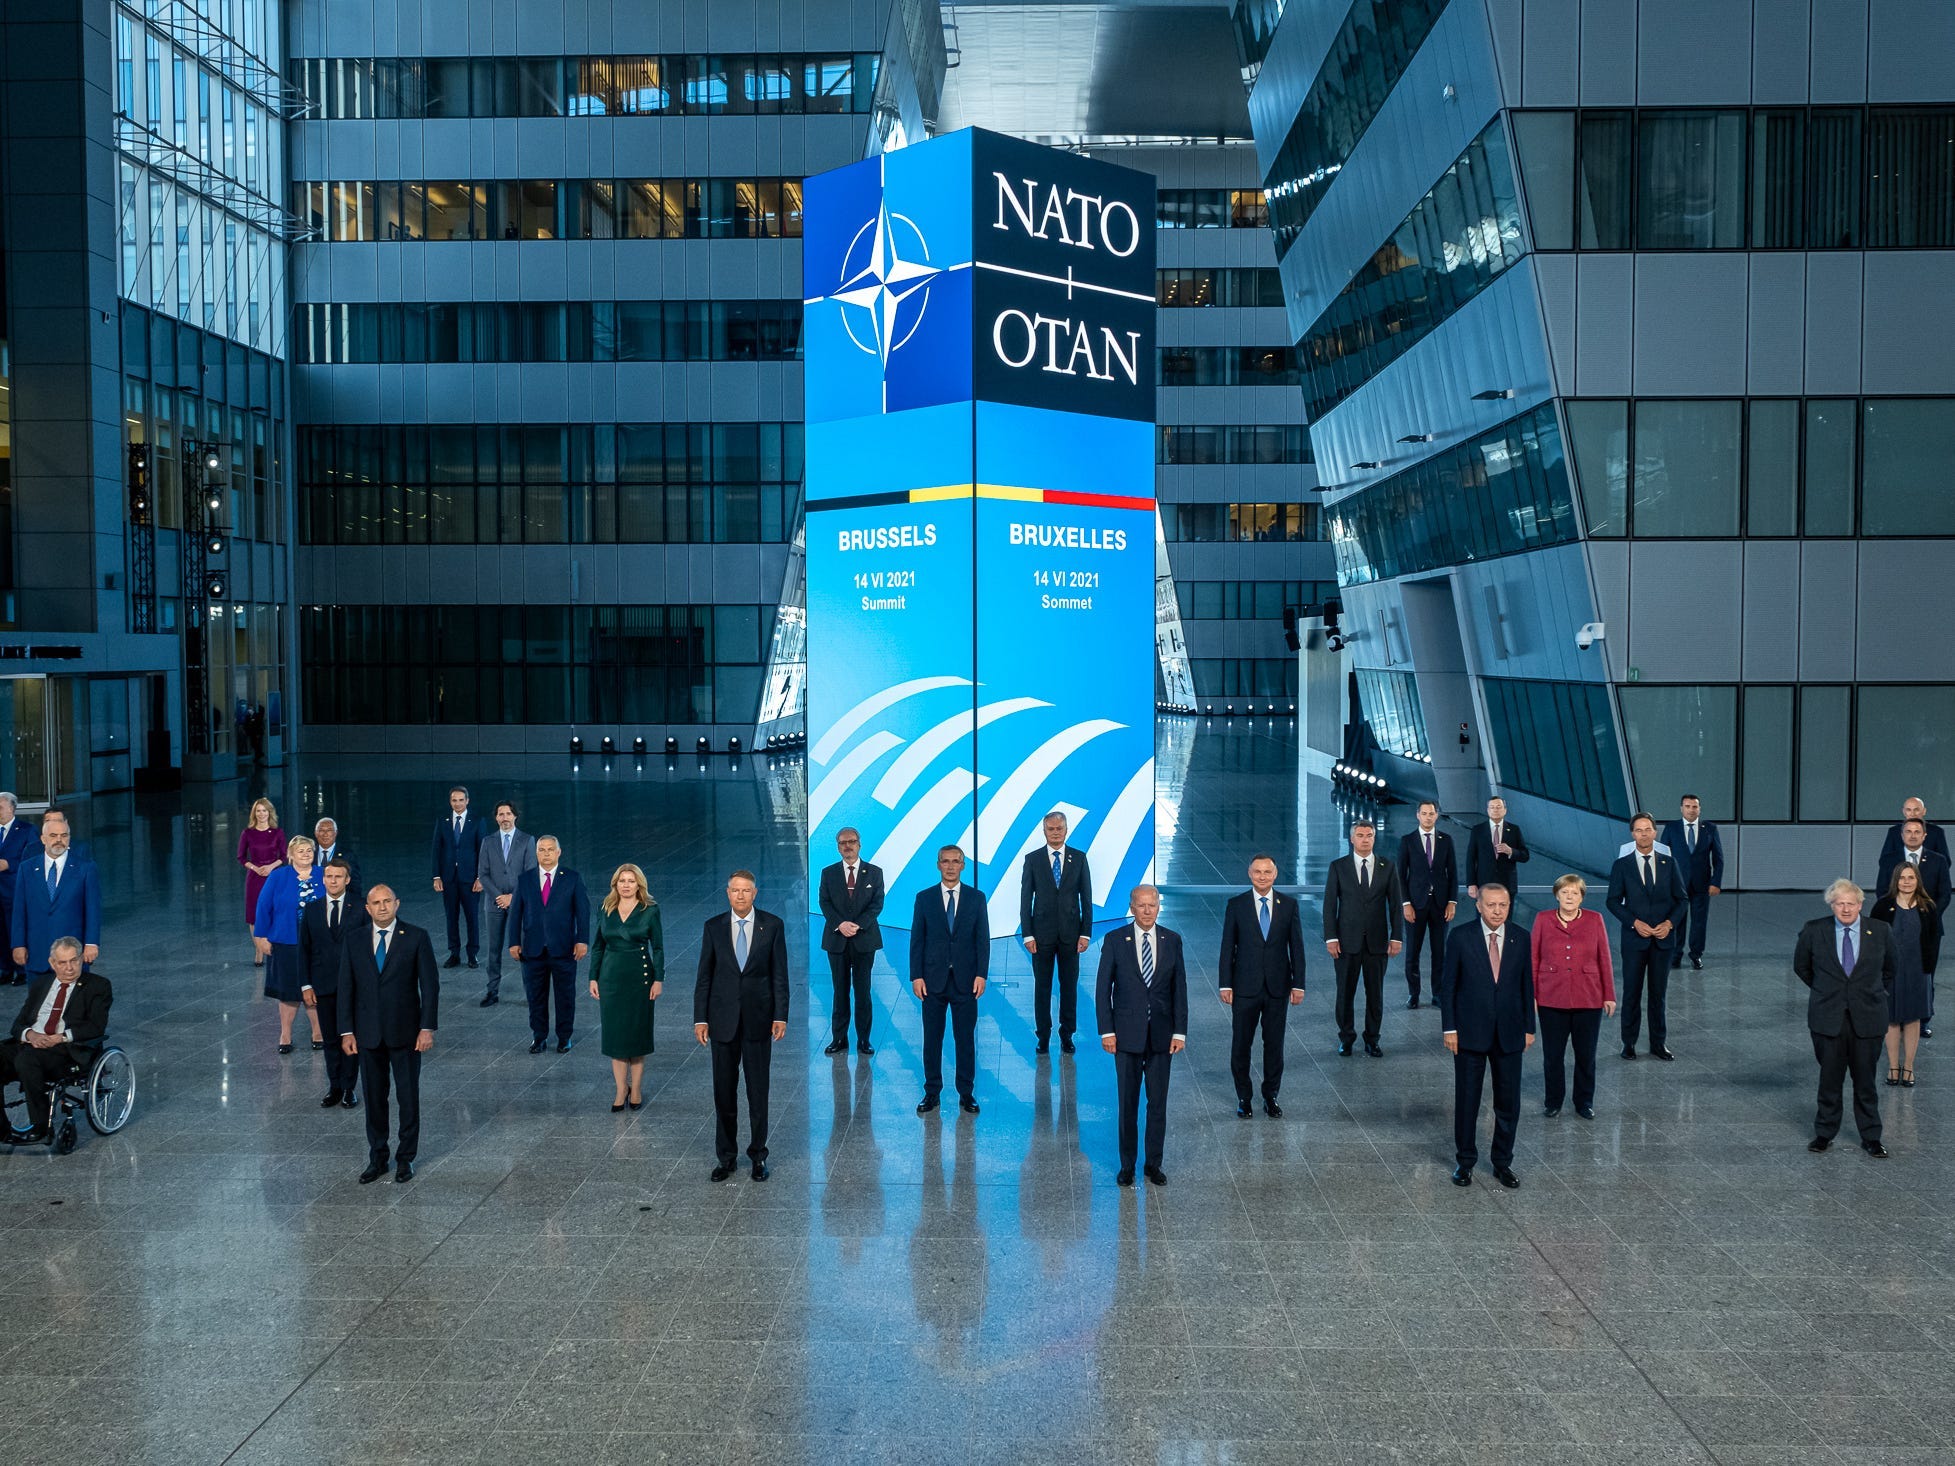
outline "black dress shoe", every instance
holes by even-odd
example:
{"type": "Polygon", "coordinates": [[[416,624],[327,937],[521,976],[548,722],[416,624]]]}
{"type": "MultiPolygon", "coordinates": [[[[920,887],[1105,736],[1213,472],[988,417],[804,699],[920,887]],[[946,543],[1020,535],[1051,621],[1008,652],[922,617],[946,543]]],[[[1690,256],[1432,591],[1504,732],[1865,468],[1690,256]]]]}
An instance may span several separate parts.
{"type": "Polygon", "coordinates": [[[396,1184],[403,1184],[411,1181],[414,1175],[414,1170],[412,1162],[407,1160],[400,1160],[395,1167],[394,1180],[396,1184]]]}
{"type": "Polygon", "coordinates": [[[1144,1173],[1148,1181],[1155,1186],[1164,1186],[1167,1179],[1161,1167],[1144,1167],[1144,1173]]]}
{"type": "Polygon", "coordinates": [[[328,1091],[320,1103],[322,1108],[332,1108],[338,1106],[342,1097],[342,1093],[339,1089],[335,1088],[328,1091]]]}
{"type": "Polygon", "coordinates": [[[1283,1113],[1282,1107],[1273,1097],[1265,1101],[1264,1108],[1267,1115],[1272,1118],[1281,1118],[1283,1113]]]}
{"type": "Polygon", "coordinates": [[[976,1115],[980,1113],[980,1106],[974,1099],[965,1098],[960,1101],[960,1108],[965,1114],[976,1115]]]}
{"type": "Polygon", "coordinates": [[[1338,1047],[1338,1052],[1340,1056],[1349,1056],[1352,1054],[1354,1045],[1352,1041],[1346,1040],[1341,1040],[1338,1047]]]}
{"type": "Polygon", "coordinates": [[[1652,1046],[1650,1052],[1653,1057],[1663,1061],[1674,1061],[1675,1055],[1665,1047],[1652,1046]]]}
{"type": "Polygon", "coordinates": [[[1419,996],[1415,994],[1409,997],[1406,1005],[1409,1010],[1415,1010],[1421,1008],[1421,1002],[1419,996]]]}
{"type": "Polygon", "coordinates": [[[1239,1100],[1236,1112],[1239,1118],[1251,1118],[1253,1114],[1253,1108],[1249,1100],[1239,1100]]]}
{"type": "Polygon", "coordinates": [[[1116,1184],[1122,1187],[1132,1187],[1134,1179],[1134,1175],[1131,1169],[1121,1169],[1116,1176],[1116,1184]]]}
{"type": "Polygon", "coordinates": [[[1076,1053],[1076,1046],[1073,1040],[1069,1037],[1062,1037],[1060,1041],[1062,1053],[1070,1055],[1076,1053]]]}
{"type": "Polygon", "coordinates": [[[1453,1169],[1451,1175],[1452,1184],[1458,1187],[1466,1187],[1471,1185],[1471,1169],[1457,1164],[1453,1169]]]}
{"type": "Polygon", "coordinates": [[[916,1112],[920,1115],[927,1114],[939,1109],[939,1100],[933,1096],[927,1096],[916,1105],[916,1112]]]}
{"type": "Polygon", "coordinates": [[[1495,1178],[1504,1189],[1518,1189],[1520,1185],[1519,1177],[1509,1168],[1495,1167],[1494,1172],[1495,1178]]]}
{"type": "Polygon", "coordinates": [[[751,1171],[751,1179],[755,1182],[763,1182],[767,1180],[770,1174],[770,1169],[765,1161],[757,1161],[752,1164],[751,1171]]]}
{"type": "Polygon", "coordinates": [[[1638,1056],[1633,1045],[1625,1044],[1621,1051],[1621,1057],[1627,1060],[1633,1060],[1638,1056]]]}
{"type": "Polygon", "coordinates": [[[822,1051],[825,1056],[833,1056],[844,1052],[847,1046],[844,1040],[836,1039],[825,1046],[822,1051]]]}
{"type": "Polygon", "coordinates": [[[1822,1153],[1828,1150],[1832,1143],[1831,1137],[1815,1136],[1808,1144],[1807,1149],[1813,1153],[1822,1153]]]}
{"type": "Polygon", "coordinates": [[[1553,1118],[1558,1116],[1561,1111],[1561,1105],[1545,1105],[1542,1113],[1544,1118],[1553,1118]]]}
{"type": "Polygon", "coordinates": [[[343,1093],[340,1101],[341,1107],[350,1109],[356,1107],[358,1101],[354,1090],[349,1089],[343,1093]]]}
{"type": "Polygon", "coordinates": [[[1035,1054],[1047,1054],[1049,1051],[1049,1038],[1042,1036],[1036,1041],[1035,1054]]]}
{"type": "Polygon", "coordinates": [[[533,1040],[532,1044],[528,1047],[528,1052],[533,1055],[543,1053],[546,1046],[545,1040],[539,1038],[533,1040]]]}
{"type": "Polygon", "coordinates": [[[359,1183],[363,1185],[371,1183],[385,1175],[388,1169],[388,1163],[384,1158],[370,1161],[359,1177],[359,1183]]]}
{"type": "Polygon", "coordinates": [[[1592,1120],[1594,1117],[1594,1111],[1591,1106],[1583,1105],[1577,1105],[1575,1108],[1578,1116],[1585,1120],[1592,1120]]]}
{"type": "Polygon", "coordinates": [[[564,1039],[559,1041],[556,1047],[557,1054],[565,1054],[571,1051],[574,1044],[574,1039],[564,1039]]]}
{"type": "Polygon", "coordinates": [[[1932,1037],[1932,1030],[1930,1026],[1924,1023],[1921,1029],[1921,1038],[1926,1039],[1932,1037]]]}
{"type": "Polygon", "coordinates": [[[1878,1159],[1887,1159],[1891,1154],[1880,1140],[1863,1141],[1861,1147],[1869,1156],[1878,1159]]]}
{"type": "Polygon", "coordinates": [[[1371,1057],[1382,1057],[1382,1048],[1374,1041],[1367,1040],[1364,1045],[1366,1054],[1371,1057]]]}
{"type": "Polygon", "coordinates": [[[855,1048],[858,1055],[867,1056],[872,1056],[876,1051],[874,1047],[866,1041],[860,1041],[855,1048]]]}
{"type": "Polygon", "coordinates": [[[1691,957],[1691,963],[1692,969],[1696,971],[1703,971],[1703,960],[1699,957],[1691,957]]]}
{"type": "Polygon", "coordinates": [[[499,1004],[499,996],[496,994],[486,994],[480,1001],[478,1006],[482,1008],[486,1008],[495,1006],[499,1004]]]}
{"type": "Polygon", "coordinates": [[[442,965],[446,969],[458,968],[461,964],[460,957],[455,954],[450,954],[442,965]]]}
{"type": "Polygon", "coordinates": [[[716,1165],[710,1173],[710,1180],[714,1183],[721,1183],[731,1175],[734,1168],[729,1165],[716,1165]]]}

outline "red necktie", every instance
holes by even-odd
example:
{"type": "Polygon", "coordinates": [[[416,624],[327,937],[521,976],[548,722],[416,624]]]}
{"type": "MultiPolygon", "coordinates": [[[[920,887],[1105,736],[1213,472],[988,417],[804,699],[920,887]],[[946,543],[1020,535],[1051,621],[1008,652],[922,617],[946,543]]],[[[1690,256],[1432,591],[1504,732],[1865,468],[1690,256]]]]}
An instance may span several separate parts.
{"type": "Polygon", "coordinates": [[[852,896],[855,889],[855,874],[853,865],[846,868],[846,888],[849,895],[852,896]]]}
{"type": "Polygon", "coordinates": [[[43,1028],[43,1033],[51,1036],[59,1034],[61,1027],[61,1019],[66,1000],[71,984],[64,982],[57,982],[55,1000],[47,1020],[43,1028]]]}

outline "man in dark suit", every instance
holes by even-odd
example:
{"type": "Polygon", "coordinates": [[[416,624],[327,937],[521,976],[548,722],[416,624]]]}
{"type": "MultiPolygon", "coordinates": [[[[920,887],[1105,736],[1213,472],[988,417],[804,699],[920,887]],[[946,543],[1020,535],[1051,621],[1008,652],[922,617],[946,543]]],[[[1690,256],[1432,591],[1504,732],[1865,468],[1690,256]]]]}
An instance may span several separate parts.
{"type": "Polygon", "coordinates": [[[822,870],[818,887],[818,903],[824,921],[821,945],[829,960],[833,985],[832,1038],[823,1053],[833,1056],[847,1049],[851,1012],[853,1008],[858,1053],[869,1055],[875,1053],[869,1039],[872,1025],[871,978],[874,955],[883,945],[878,919],[886,900],[882,869],[860,860],[860,835],[853,827],[838,831],[837,846],[841,859],[822,870]]]}
{"type": "Polygon", "coordinates": [[[1055,966],[1059,985],[1059,1029],[1062,1052],[1074,1053],[1079,960],[1090,944],[1093,920],[1092,882],[1086,854],[1066,844],[1067,816],[1055,811],[1043,819],[1044,846],[1026,853],[1021,867],[1020,934],[1033,963],[1037,1053],[1048,1053],[1052,1022],[1051,1003],[1055,966]]]}
{"type": "Polygon", "coordinates": [[[946,1024],[954,1031],[955,1081],[963,1112],[976,1116],[980,1108],[974,1097],[976,1003],[986,987],[990,938],[986,902],[982,891],[960,883],[966,857],[958,845],[946,845],[939,850],[940,884],[918,892],[914,902],[910,939],[911,987],[921,1002],[924,1039],[925,1093],[916,1110],[919,1115],[937,1110],[943,1085],[942,1050],[946,1024]]]}
{"type": "Polygon", "coordinates": [[[1631,822],[1632,848],[1613,863],[1605,904],[1621,925],[1620,948],[1623,994],[1620,1012],[1624,1059],[1634,1059],[1641,1026],[1644,994],[1648,992],[1650,1054],[1665,1061],[1675,1059],[1667,1047],[1667,980],[1676,950],[1677,929],[1687,908],[1687,897],[1676,859],[1655,849],[1656,826],[1651,814],[1637,813],[1631,822]]]}
{"type": "Polygon", "coordinates": [[[1925,848],[1947,860],[1951,858],[1951,852],[1943,826],[1928,822],[1924,801],[1918,797],[1909,797],[1904,801],[1901,819],[1888,828],[1880,855],[1880,862],[1884,867],[1892,860],[1898,858],[1905,845],[1905,824],[1910,819],[1921,820],[1925,834],[1925,848]]]}
{"type": "Polygon", "coordinates": [[[1517,865],[1528,862],[1530,854],[1520,827],[1508,819],[1505,801],[1497,796],[1487,802],[1487,822],[1474,828],[1470,834],[1467,873],[1469,899],[1477,901],[1480,885],[1488,883],[1500,884],[1508,894],[1510,903],[1518,901],[1517,865]]]}
{"type": "Polygon", "coordinates": [[[363,887],[361,882],[358,861],[342,840],[336,821],[329,817],[321,817],[314,826],[315,864],[322,872],[335,858],[346,862],[348,884],[345,895],[357,905],[363,901],[363,887]]]}
{"type": "Polygon", "coordinates": [[[433,1048],[438,1016],[439,979],[431,938],[425,930],[397,921],[399,900],[389,885],[375,884],[366,893],[367,924],[343,935],[337,1007],[342,1052],[358,1059],[365,1104],[369,1163],[359,1178],[362,1185],[380,1179],[389,1165],[390,1087],[396,1093],[399,1109],[398,1145],[393,1154],[396,1184],[411,1181],[419,1136],[419,1078],[422,1056],[433,1048]]]}
{"type": "Polygon", "coordinates": [[[113,994],[108,979],[84,971],[81,942],[70,936],[54,940],[44,958],[48,968],[32,982],[6,1042],[0,1045],[0,1088],[17,1079],[22,1086],[29,1122],[28,1129],[4,1137],[9,1144],[45,1144],[51,1136],[51,1112],[47,1087],[76,1064],[85,1068],[93,1059],[93,1048],[105,1033],[113,994]]]}
{"type": "Polygon", "coordinates": [[[64,812],[50,808],[40,821],[41,853],[28,859],[20,869],[11,919],[11,944],[14,963],[33,977],[50,971],[48,954],[54,941],[63,936],[75,936],[83,943],[82,960],[85,966],[99,959],[101,898],[98,868],[82,851],[70,849],[70,826],[64,812]]]}
{"type": "MultiPolygon", "coordinates": [[[[306,1006],[315,1010],[322,1034],[336,1036],[340,1031],[338,978],[343,964],[345,939],[366,923],[365,913],[353,891],[349,861],[341,854],[322,868],[323,897],[301,908],[298,936],[299,959],[302,976],[301,997],[306,1006]]],[[[330,1089],[320,1103],[323,1108],[355,1106],[358,1063],[346,1053],[335,1038],[324,1051],[330,1089]]]]}
{"type": "Polygon", "coordinates": [[[1323,934],[1336,971],[1336,1010],[1341,1056],[1351,1054],[1355,1037],[1355,990],[1361,975],[1365,986],[1364,1050],[1372,1057],[1383,1057],[1379,1042],[1383,1000],[1383,977],[1390,957],[1400,954],[1402,894],[1395,865],[1374,853],[1376,826],[1361,818],[1350,827],[1351,855],[1337,859],[1329,867],[1323,901],[1323,934]]]}
{"type": "Polygon", "coordinates": [[[1273,891],[1279,870],[1271,855],[1257,854],[1247,870],[1252,889],[1232,897],[1225,907],[1218,972],[1219,999],[1231,1009],[1231,1068],[1238,1099],[1238,1117],[1252,1116],[1251,1049],[1259,1027],[1263,1038],[1263,1096],[1266,1112],[1273,1118],[1283,1114],[1278,1099],[1283,1072],[1287,1009],[1303,1001],[1305,986],[1305,948],[1300,911],[1295,901],[1273,891]]]}
{"type": "Polygon", "coordinates": [[[1677,959],[1688,949],[1693,970],[1702,970],[1710,899],[1720,893],[1724,878],[1724,857],[1717,825],[1701,819],[1701,801],[1695,794],[1687,794],[1680,800],[1680,818],[1666,823],[1660,839],[1677,863],[1687,895],[1685,914],[1679,921],[1673,951],[1677,959]]]}
{"type": "Polygon", "coordinates": [[[17,798],[13,793],[0,791],[0,985],[21,985],[26,981],[24,964],[15,961],[11,939],[11,926],[14,898],[20,867],[38,848],[37,833],[33,825],[19,817],[17,798]]]}
{"type": "Polygon", "coordinates": [[[1828,1150],[1842,1123],[1844,1078],[1850,1073],[1853,1081],[1855,1121],[1863,1150],[1875,1158],[1886,1159],[1875,1079],[1876,1063],[1888,1025],[1894,980],[1894,961],[1890,927],[1862,917],[1863,891],[1851,881],[1835,880],[1825,894],[1833,915],[1804,924],[1792,958],[1795,973],[1809,989],[1808,1024],[1820,1070],[1815,1132],[1807,1148],[1814,1153],[1828,1150]]]}
{"type": "Polygon", "coordinates": [[[1104,940],[1096,987],[1096,1010],[1103,1049],[1115,1057],[1118,1090],[1119,1186],[1131,1186],[1139,1144],[1138,1110],[1143,1086],[1147,1097],[1144,1173],[1151,1184],[1164,1186],[1166,1178],[1162,1167],[1171,1059],[1185,1048],[1188,1019],[1187,981],[1180,935],[1157,924],[1161,898],[1153,885],[1136,886],[1130,896],[1131,925],[1110,935],[1104,940]]]}
{"type": "Polygon", "coordinates": [[[778,916],[753,907],[758,885],[750,871],[738,870],[729,878],[726,890],[729,912],[707,919],[702,937],[694,999],[694,1032],[700,1045],[710,1044],[716,1121],[714,1183],[725,1181],[737,1165],[738,1089],[744,1072],[751,1138],[747,1150],[754,1182],[768,1179],[768,1110],[772,1044],[786,1036],[789,1007],[787,930],[778,916]]]}
{"type": "Polygon", "coordinates": [[[1492,1172],[1503,1187],[1514,1190],[1520,1183],[1512,1169],[1524,1055],[1535,1041],[1536,1023],[1529,936],[1508,922],[1512,899],[1496,881],[1483,882],[1476,904],[1480,919],[1450,931],[1437,991],[1446,1048],[1454,1056],[1456,1165],[1451,1177],[1455,1186],[1468,1187],[1478,1156],[1477,1125],[1486,1073],[1492,1071],[1495,1124],[1491,1153],[1492,1172]]]}
{"type": "Polygon", "coordinates": [[[524,872],[518,879],[507,922],[510,957],[521,961],[532,1034],[531,1054],[543,1053],[550,1030],[551,999],[555,996],[557,1053],[566,1053],[572,1048],[576,1008],[576,966],[587,955],[590,930],[590,905],[587,891],[577,871],[562,867],[560,844],[554,836],[545,835],[536,840],[537,868],[524,872]]]}
{"type": "Polygon", "coordinates": [[[1914,866],[1919,874],[1922,891],[1932,899],[1938,912],[1946,925],[1951,894],[1951,872],[1949,859],[1932,851],[1928,843],[1928,825],[1920,817],[1903,820],[1900,847],[1890,856],[1883,856],[1879,868],[1875,894],[1877,898],[1890,893],[1893,874],[1903,863],[1914,866]]]}
{"type": "Polygon", "coordinates": [[[1435,800],[1422,801],[1417,810],[1418,828],[1401,837],[1397,865],[1403,896],[1402,914],[1406,933],[1405,975],[1409,992],[1407,1008],[1418,1009],[1421,1000],[1420,955],[1429,938],[1429,991],[1436,994],[1438,974],[1442,961],[1447,930],[1455,914],[1459,882],[1455,850],[1450,836],[1437,828],[1440,811],[1435,800]]]}
{"type": "Polygon", "coordinates": [[[448,954],[444,967],[459,967],[462,944],[459,922],[465,917],[467,932],[466,950],[468,967],[476,968],[479,949],[477,904],[471,891],[478,874],[479,847],[484,834],[479,820],[469,811],[469,794],[465,787],[456,785],[449,792],[450,814],[437,823],[433,841],[434,890],[442,896],[445,914],[448,954]]]}

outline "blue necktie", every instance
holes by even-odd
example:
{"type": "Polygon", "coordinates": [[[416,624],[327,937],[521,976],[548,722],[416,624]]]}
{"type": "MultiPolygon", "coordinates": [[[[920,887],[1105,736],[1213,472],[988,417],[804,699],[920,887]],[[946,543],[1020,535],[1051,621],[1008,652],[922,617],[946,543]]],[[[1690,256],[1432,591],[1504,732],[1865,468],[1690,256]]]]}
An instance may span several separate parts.
{"type": "Polygon", "coordinates": [[[1267,940],[1270,930],[1270,915],[1267,895],[1259,898],[1261,907],[1260,922],[1262,935],[1267,940]]]}
{"type": "Polygon", "coordinates": [[[735,942],[735,950],[736,960],[740,967],[744,968],[747,963],[748,951],[747,918],[739,918],[737,924],[737,930],[735,942]]]}
{"type": "Polygon", "coordinates": [[[1856,957],[1853,941],[1853,932],[1851,928],[1845,928],[1842,932],[1842,949],[1841,964],[1844,971],[1850,975],[1855,965],[1856,957]]]}
{"type": "Polygon", "coordinates": [[[387,933],[383,929],[379,934],[375,955],[376,969],[384,968],[387,952],[387,933]]]}
{"type": "Polygon", "coordinates": [[[1055,851],[1052,856],[1052,868],[1055,885],[1061,881],[1062,866],[1061,853],[1055,851]]]}
{"type": "Polygon", "coordinates": [[[509,859],[512,837],[510,833],[505,832],[502,839],[502,852],[505,864],[509,859]]]}
{"type": "Polygon", "coordinates": [[[1142,934],[1140,941],[1141,946],[1140,969],[1141,978],[1145,986],[1151,989],[1154,973],[1154,963],[1151,942],[1146,934],[1142,934]]]}
{"type": "Polygon", "coordinates": [[[56,861],[49,866],[47,886],[49,896],[51,900],[58,889],[61,869],[60,862],[56,861]]]}
{"type": "Polygon", "coordinates": [[[956,916],[957,900],[955,888],[947,888],[945,910],[947,927],[954,930],[956,916]]]}

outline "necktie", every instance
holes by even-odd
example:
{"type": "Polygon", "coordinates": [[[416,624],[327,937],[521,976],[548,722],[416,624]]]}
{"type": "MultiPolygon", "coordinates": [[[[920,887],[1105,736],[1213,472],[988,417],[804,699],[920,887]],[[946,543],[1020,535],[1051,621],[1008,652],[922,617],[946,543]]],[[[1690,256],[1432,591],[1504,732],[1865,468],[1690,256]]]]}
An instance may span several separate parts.
{"type": "Polygon", "coordinates": [[[736,962],[743,969],[747,962],[748,952],[747,917],[738,918],[735,945],[736,962]]]}
{"type": "Polygon", "coordinates": [[[553,876],[553,872],[545,872],[542,881],[541,899],[544,906],[549,905],[553,876]]]}
{"type": "Polygon", "coordinates": [[[1361,890],[1368,890],[1369,884],[1369,859],[1360,859],[1358,863],[1359,882],[1361,890]]]}
{"type": "Polygon", "coordinates": [[[61,876],[62,863],[58,858],[49,868],[49,873],[47,885],[49,895],[51,899],[58,889],[61,876]]]}
{"type": "Polygon", "coordinates": [[[956,888],[946,888],[945,910],[947,925],[954,929],[957,903],[956,888]]]}
{"type": "Polygon", "coordinates": [[[1432,836],[1429,832],[1424,835],[1425,858],[1429,868],[1433,862],[1433,845],[1432,836]]]}
{"type": "Polygon", "coordinates": [[[1909,865],[1918,867],[1919,863],[1919,851],[1909,851],[1907,857],[1909,865]]]}
{"type": "Polygon", "coordinates": [[[1500,962],[1500,947],[1499,936],[1497,932],[1490,932],[1488,938],[1488,955],[1495,985],[1499,982],[1500,962]]]}
{"type": "Polygon", "coordinates": [[[1644,883],[1647,889],[1654,889],[1653,861],[1651,857],[1646,855],[1642,858],[1644,883]]]}
{"type": "Polygon", "coordinates": [[[1501,837],[1501,826],[1497,822],[1492,829],[1492,842],[1496,847],[1502,842],[1501,837]]]}
{"type": "Polygon", "coordinates": [[[1062,874],[1062,861],[1061,852],[1055,851],[1052,854],[1052,869],[1055,885],[1060,882],[1062,874]]]}
{"type": "Polygon", "coordinates": [[[455,837],[459,840],[462,826],[462,817],[458,813],[453,820],[455,837]]]}
{"type": "Polygon", "coordinates": [[[57,981],[55,999],[47,1021],[42,1030],[46,1035],[57,1035],[60,1031],[60,1022],[65,1003],[71,984],[57,981]]]}
{"type": "Polygon", "coordinates": [[[1154,961],[1151,931],[1141,935],[1140,972],[1142,981],[1145,986],[1151,989],[1154,973],[1154,961]]]}
{"type": "Polygon", "coordinates": [[[1264,938],[1268,938],[1270,930],[1270,913],[1267,895],[1259,898],[1261,910],[1260,915],[1261,932],[1264,938]]]}
{"type": "Polygon", "coordinates": [[[846,868],[846,887],[848,894],[852,897],[855,890],[856,879],[854,866],[849,864],[846,868]]]}
{"type": "Polygon", "coordinates": [[[504,832],[502,839],[502,852],[505,864],[506,864],[509,858],[511,846],[512,836],[510,832],[504,832]]]}
{"type": "Polygon", "coordinates": [[[1842,947],[1841,964],[1844,971],[1850,975],[1855,965],[1856,957],[1853,939],[1853,930],[1845,927],[1842,932],[1842,947]]]}
{"type": "Polygon", "coordinates": [[[1695,823],[1691,822],[1687,827],[1687,846],[1690,852],[1694,853],[1697,842],[1697,835],[1695,823]]]}
{"type": "Polygon", "coordinates": [[[383,929],[379,932],[375,953],[375,961],[377,969],[383,968],[386,960],[388,935],[387,930],[383,929]]]}
{"type": "Polygon", "coordinates": [[[338,898],[331,903],[329,929],[336,932],[340,926],[341,908],[341,902],[338,898]]]}

